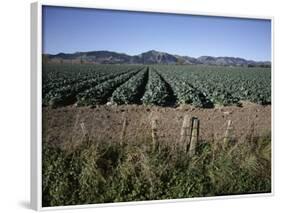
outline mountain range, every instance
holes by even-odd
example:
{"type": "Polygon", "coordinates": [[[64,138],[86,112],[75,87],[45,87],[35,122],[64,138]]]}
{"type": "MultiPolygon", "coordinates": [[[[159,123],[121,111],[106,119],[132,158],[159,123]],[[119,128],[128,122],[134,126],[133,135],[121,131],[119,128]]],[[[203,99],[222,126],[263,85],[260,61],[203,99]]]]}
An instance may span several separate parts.
{"type": "Polygon", "coordinates": [[[209,65],[232,66],[250,66],[257,67],[255,66],[266,67],[271,67],[271,61],[261,61],[247,60],[242,58],[234,57],[224,57],[202,56],[197,58],[193,57],[176,55],[158,51],[154,50],[149,51],[145,52],[138,55],[131,56],[127,54],[114,52],[110,51],[93,51],[85,52],[65,53],[61,53],[53,55],[51,54],[43,54],[43,58],[49,62],[47,63],[82,63],[105,64],[183,64],[200,64],[209,65]]]}

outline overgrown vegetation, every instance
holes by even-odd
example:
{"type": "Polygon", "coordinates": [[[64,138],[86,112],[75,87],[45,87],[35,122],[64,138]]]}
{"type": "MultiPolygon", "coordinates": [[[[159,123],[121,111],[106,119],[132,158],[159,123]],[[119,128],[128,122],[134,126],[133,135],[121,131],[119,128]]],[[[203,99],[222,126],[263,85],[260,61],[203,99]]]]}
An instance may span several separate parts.
{"type": "Polygon", "coordinates": [[[101,203],[131,201],[167,199],[226,195],[271,192],[271,139],[268,135],[263,137],[256,137],[250,136],[241,141],[233,140],[229,142],[228,146],[223,146],[223,141],[201,141],[193,158],[189,157],[184,150],[178,149],[175,143],[160,146],[158,151],[151,151],[151,137],[140,138],[134,143],[124,143],[120,145],[119,141],[96,141],[85,138],[81,143],[67,143],[62,146],[57,146],[47,143],[43,143],[43,206],[56,206],[101,203]]]}

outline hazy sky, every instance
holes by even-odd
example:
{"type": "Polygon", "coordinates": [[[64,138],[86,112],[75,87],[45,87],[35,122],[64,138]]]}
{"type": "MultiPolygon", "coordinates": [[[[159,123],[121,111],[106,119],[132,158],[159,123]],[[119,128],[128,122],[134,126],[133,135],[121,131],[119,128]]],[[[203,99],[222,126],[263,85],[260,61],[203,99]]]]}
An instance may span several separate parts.
{"type": "Polygon", "coordinates": [[[169,53],[197,57],[204,55],[217,56],[230,56],[239,57],[256,60],[271,60],[271,24],[270,20],[228,18],[202,16],[198,16],[152,13],[134,12],[73,8],[44,6],[43,11],[43,53],[56,54],[60,52],[71,53],[81,51],[108,50],[135,55],[152,49],[169,53]]]}

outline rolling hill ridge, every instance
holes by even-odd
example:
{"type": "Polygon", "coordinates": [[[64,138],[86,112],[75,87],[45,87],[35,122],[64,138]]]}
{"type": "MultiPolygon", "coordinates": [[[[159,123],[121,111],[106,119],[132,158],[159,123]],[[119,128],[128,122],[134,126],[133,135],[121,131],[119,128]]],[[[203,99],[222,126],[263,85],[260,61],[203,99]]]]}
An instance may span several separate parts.
{"type": "Polygon", "coordinates": [[[185,56],[174,55],[169,53],[152,50],[142,53],[138,55],[131,56],[123,53],[119,53],[110,51],[106,51],[101,51],[78,52],[74,53],[61,53],[53,55],[51,54],[43,54],[43,59],[46,63],[47,60],[50,63],[82,63],[105,64],[178,64],[182,65],[193,64],[216,65],[221,66],[249,66],[258,67],[256,66],[265,67],[271,67],[271,61],[261,61],[247,60],[242,58],[234,57],[224,57],[202,56],[197,58],[193,57],[185,56]]]}

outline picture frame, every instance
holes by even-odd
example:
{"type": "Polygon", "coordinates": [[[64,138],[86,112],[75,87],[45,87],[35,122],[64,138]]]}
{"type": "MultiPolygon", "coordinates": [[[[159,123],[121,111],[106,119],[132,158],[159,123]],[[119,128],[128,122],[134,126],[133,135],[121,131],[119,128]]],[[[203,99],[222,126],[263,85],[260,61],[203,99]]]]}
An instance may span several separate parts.
{"type": "Polygon", "coordinates": [[[273,91],[274,63],[273,46],[274,17],[256,17],[240,15],[226,14],[211,14],[202,12],[198,13],[189,11],[175,11],[171,10],[167,11],[146,8],[118,7],[111,8],[107,6],[103,7],[94,3],[90,5],[81,3],[55,3],[47,1],[39,1],[31,4],[31,203],[32,209],[40,211],[43,210],[69,209],[78,208],[104,207],[107,206],[132,205],[168,202],[182,202],[200,200],[227,199],[244,197],[265,196],[270,196],[274,195],[274,164],[273,159],[274,149],[274,141],[273,134],[274,128],[273,124],[274,114],[274,95],[273,91]],[[266,193],[252,194],[216,196],[212,197],[196,197],[190,198],[170,199],[141,201],[136,201],[112,203],[104,203],[90,204],[49,207],[43,207],[42,202],[42,91],[42,56],[43,52],[42,47],[42,38],[43,34],[42,27],[42,8],[45,6],[52,6],[56,7],[97,9],[118,11],[137,12],[168,14],[173,14],[192,15],[216,17],[234,18],[265,19],[271,21],[271,98],[271,149],[273,152],[271,152],[271,191],[266,193]]]}

